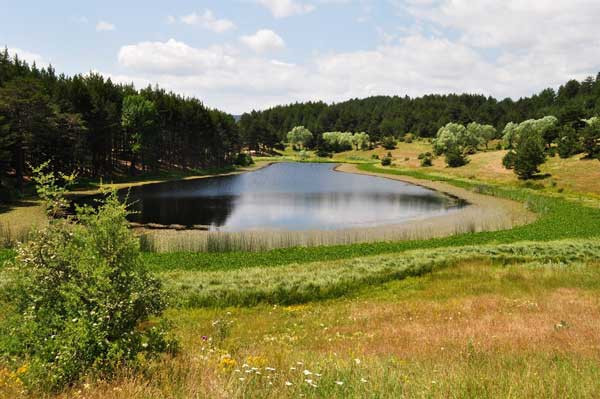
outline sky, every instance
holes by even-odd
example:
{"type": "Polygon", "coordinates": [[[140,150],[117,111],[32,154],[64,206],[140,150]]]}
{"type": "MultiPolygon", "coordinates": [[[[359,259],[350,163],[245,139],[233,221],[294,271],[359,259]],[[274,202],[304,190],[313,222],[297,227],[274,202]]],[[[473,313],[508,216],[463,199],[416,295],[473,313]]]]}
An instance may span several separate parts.
{"type": "Polygon", "coordinates": [[[2,19],[0,26],[0,44],[28,61],[43,65],[52,64],[58,72],[69,74],[99,72],[115,81],[135,84],[138,88],[156,84],[182,95],[197,97],[208,106],[236,114],[299,101],[318,100],[333,102],[376,95],[418,96],[433,93],[479,93],[499,98],[528,96],[547,87],[556,87],[570,79],[583,79],[600,71],[600,0],[209,0],[183,0],[155,1],[123,0],[83,1],[79,0],[25,1],[0,0],[2,19]]]}

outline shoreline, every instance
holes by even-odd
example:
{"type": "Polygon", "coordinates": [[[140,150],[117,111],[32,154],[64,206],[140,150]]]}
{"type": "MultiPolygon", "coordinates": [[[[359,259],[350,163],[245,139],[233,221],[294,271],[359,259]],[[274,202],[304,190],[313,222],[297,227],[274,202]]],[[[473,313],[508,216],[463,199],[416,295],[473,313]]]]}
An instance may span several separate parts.
{"type": "Polygon", "coordinates": [[[468,202],[466,206],[441,215],[419,217],[400,223],[363,227],[356,227],[334,230],[276,231],[267,230],[240,232],[219,232],[190,229],[175,229],[165,228],[155,229],[139,226],[135,228],[140,234],[145,235],[154,251],[159,252],[184,251],[203,252],[215,244],[246,251],[250,251],[301,246],[324,246],[389,241],[415,240],[445,237],[457,234],[473,232],[505,230],[532,222],[536,219],[536,215],[519,202],[477,193],[441,182],[432,182],[401,176],[396,176],[359,171],[355,164],[339,163],[332,170],[336,172],[360,174],[386,178],[423,187],[468,202]]]}

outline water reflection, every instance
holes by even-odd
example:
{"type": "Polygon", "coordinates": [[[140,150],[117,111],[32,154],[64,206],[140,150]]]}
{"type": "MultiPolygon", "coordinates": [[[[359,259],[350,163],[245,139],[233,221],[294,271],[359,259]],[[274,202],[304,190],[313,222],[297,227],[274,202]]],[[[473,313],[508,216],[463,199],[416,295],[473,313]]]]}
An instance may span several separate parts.
{"type": "Polygon", "coordinates": [[[198,225],[209,226],[210,230],[237,231],[259,229],[293,230],[330,229],[398,223],[411,219],[444,213],[460,205],[453,200],[432,190],[383,178],[334,172],[331,164],[281,163],[247,174],[206,179],[174,182],[136,187],[130,190],[129,200],[134,202],[133,208],[137,213],[130,220],[143,223],[178,224],[187,226],[198,225]]]}

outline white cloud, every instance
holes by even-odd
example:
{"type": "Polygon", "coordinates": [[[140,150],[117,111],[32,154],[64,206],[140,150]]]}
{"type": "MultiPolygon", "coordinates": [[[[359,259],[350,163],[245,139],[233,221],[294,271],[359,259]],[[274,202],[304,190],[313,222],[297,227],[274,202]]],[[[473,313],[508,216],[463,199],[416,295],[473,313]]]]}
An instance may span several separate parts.
{"type": "Polygon", "coordinates": [[[211,10],[206,9],[202,14],[198,14],[194,12],[188,15],[184,16],[180,18],[182,22],[188,25],[198,25],[206,29],[213,31],[217,33],[221,33],[235,28],[235,24],[231,21],[227,19],[217,19],[211,10]]]}
{"type": "Polygon", "coordinates": [[[519,2],[515,1],[499,2],[485,0],[476,4],[462,0],[403,0],[400,9],[416,17],[415,25],[391,32],[380,31],[381,45],[361,51],[332,52],[313,56],[297,64],[286,60],[274,60],[260,52],[284,46],[262,46],[270,35],[251,35],[239,40],[246,45],[255,48],[258,53],[250,57],[234,46],[193,47],[180,41],[144,42],[122,47],[118,56],[125,75],[158,83],[172,90],[199,97],[208,104],[235,113],[264,108],[275,104],[309,100],[340,101],[350,98],[374,95],[403,95],[418,96],[431,93],[468,92],[494,96],[498,98],[528,96],[549,86],[556,86],[571,78],[582,79],[600,71],[600,26],[594,22],[594,15],[600,15],[600,3],[582,0],[555,0],[551,5],[541,1],[519,2]]]}
{"type": "Polygon", "coordinates": [[[314,10],[315,8],[313,5],[297,1],[298,0],[257,0],[259,4],[260,4],[267,8],[272,14],[276,18],[283,18],[288,17],[294,15],[299,15],[308,13],[314,10]]]}
{"type": "Polygon", "coordinates": [[[257,52],[264,52],[277,50],[281,49],[285,47],[285,42],[281,37],[271,30],[261,29],[252,35],[244,36],[240,37],[240,41],[253,50],[257,52]]]}
{"type": "Polygon", "coordinates": [[[107,31],[112,31],[116,30],[116,28],[114,24],[104,21],[99,21],[96,26],[96,31],[100,32],[107,31]]]}
{"type": "Polygon", "coordinates": [[[28,61],[26,62],[33,65],[34,61],[38,66],[44,66],[49,64],[42,55],[22,49],[18,48],[12,48],[8,47],[8,52],[11,57],[17,55],[20,60],[28,61]]]}

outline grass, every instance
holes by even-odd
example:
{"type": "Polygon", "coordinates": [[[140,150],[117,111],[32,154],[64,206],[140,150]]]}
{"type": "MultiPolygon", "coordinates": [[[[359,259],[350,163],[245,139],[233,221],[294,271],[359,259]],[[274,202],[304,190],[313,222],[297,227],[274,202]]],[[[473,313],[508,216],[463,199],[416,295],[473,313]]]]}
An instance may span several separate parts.
{"type": "MultiPolygon", "coordinates": [[[[285,249],[256,252],[142,254],[144,262],[161,277],[171,296],[172,306],[167,313],[182,344],[182,354],[149,363],[144,371],[123,369],[111,382],[92,377],[66,390],[60,397],[112,398],[186,398],[190,397],[233,398],[325,397],[329,398],[390,397],[456,398],[595,397],[600,390],[600,336],[600,262],[600,204],[594,200],[595,182],[589,182],[590,191],[577,191],[586,178],[582,168],[574,171],[572,187],[562,182],[558,172],[552,174],[558,185],[524,187],[521,183],[484,173],[473,179],[470,172],[431,168],[411,168],[410,161],[396,160],[398,168],[382,168],[365,162],[357,167],[366,172],[445,182],[465,189],[523,202],[540,216],[533,223],[508,230],[462,234],[433,239],[285,249]]],[[[402,144],[398,151],[423,152],[424,143],[402,144]]],[[[18,390],[0,389],[0,398],[17,398],[23,396],[18,390]]],[[[473,159],[470,167],[477,173],[487,164],[473,159]]],[[[13,251],[0,251],[0,262],[15,256],[13,251]]],[[[359,162],[368,157],[358,153],[349,155],[359,162]]],[[[560,167],[569,168],[571,160],[560,167]]]]}
{"type": "MultiPolygon", "coordinates": [[[[396,397],[459,398],[594,397],[600,389],[599,318],[589,316],[600,312],[600,265],[597,260],[565,263],[538,261],[504,264],[487,260],[460,261],[451,268],[440,269],[432,273],[363,289],[339,299],[289,306],[260,305],[252,308],[226,308],[170,309],[168,314],[182,343],[182,355],[150,364],[146,373],[124,370],[113,382],[90,379],[68,389],[60,397],[113,398],[189,398],[193,397],[234,398],[325,397],[329,398],[396,397]]],[[[0,392],[0,397],[19,397],[18,392],[0,392]]]]}
{"type": "Polygon", "coordinates": [[[529,242],[503,245],[456,247],[432,250],[419,250],[396,254],[363,257],[339,261],[294,264],[272,268],[262,266],[233,270],[205,271],[190,271],[176,270],[159,274],[172,298],[172,305],[187,307],[219,306],[254,306],[261,303],[288,305],[341,297],[369,286],[376,286],[389,281],[424,275],[471,259],[486,259],[503,264],[522,262],[553,262],[559,264],[600,259],[600,240],[578,241],[567,240],[544,243],[529,242]]]}
{"type": "MultiPolygon", "coordinates": [[[[547,196],[534,190],[515,187],[501,187],[454,178],[432,175],[421,171],[388,169],[383,169],[370,165],[360,165],[359,168],[370,172],[402,175],[421,179],[440,180],[462,187],[524,202],[533,210],[539,213],[539,218],[533,223],[508,230],[462,234],[433,239],[395,242],[383,242],[317,247],[299,247],[258,252],[198,253],[185,252],[163,253],[143,253],[144,261],[153,271],[188,270],[231,270],[261,266],[267,267],[319,261],[330,261],[365,256],[390,253],[396,253],[408,250],[442,248],[456,246],[473,246],[497,243],[503,244],[521,241],[548,241],[569,238],[588,238],[600,236],[600,209],[587,206],[560,198],[547,196]]],[[[1,257],[10,257],[13,252],[0,250],[1,257]]]]}

